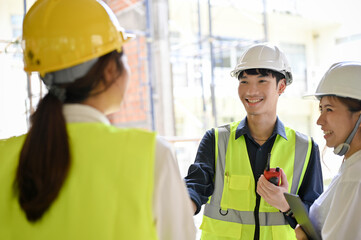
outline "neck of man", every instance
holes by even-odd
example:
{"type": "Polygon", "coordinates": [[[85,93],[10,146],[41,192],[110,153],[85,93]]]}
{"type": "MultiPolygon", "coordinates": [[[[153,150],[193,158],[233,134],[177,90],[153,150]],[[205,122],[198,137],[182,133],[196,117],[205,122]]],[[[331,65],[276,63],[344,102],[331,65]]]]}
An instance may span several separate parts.
{"type": "Polygon", "coordinates": [[[277,117],[275,113],[274,116],[256,115],[247,115],[247,121],[252,137],[259,143],[263,143],[270,137],[273,132],[276,123],[277,117]]]}

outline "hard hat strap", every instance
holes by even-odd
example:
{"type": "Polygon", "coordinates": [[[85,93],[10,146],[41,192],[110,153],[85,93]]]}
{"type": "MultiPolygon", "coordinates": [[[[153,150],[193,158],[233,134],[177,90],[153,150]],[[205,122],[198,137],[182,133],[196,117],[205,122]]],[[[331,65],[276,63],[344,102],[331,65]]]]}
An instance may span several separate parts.
{"type": "Polygon", "coordinates": [[[361,113],[352,131],[348,137],[345,142],[339,145],[334,149],[334,153],[340,156],[343,156],[349,150],[351,141],[353,140],[354,136],[355,136],[360,124],[361,124],[361,113]]]}

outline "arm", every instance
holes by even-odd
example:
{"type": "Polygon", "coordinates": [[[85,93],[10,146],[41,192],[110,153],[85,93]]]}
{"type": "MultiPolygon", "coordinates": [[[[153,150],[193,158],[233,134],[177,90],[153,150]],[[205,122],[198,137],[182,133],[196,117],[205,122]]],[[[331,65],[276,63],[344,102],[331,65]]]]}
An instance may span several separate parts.
{"type": "Polygon", "coordinates": [[[295,229],[295,232],[297,240],[308,240],[308,237],[307,236],[300,225],[298,223],[295,229]]]}
{"type": "Polygon", "coordinates": [[[164,140],[157,138],[156,154],[155,159],[155,172],[154,195],[153,207],[155,223],[159,239],[164,240],[172,239],[177,240],[182,240],[195,239],[196,235],[196,229],[194,223],[191,202],[184,184],[181,177],[174,155],[170,147],[164,140]]]}
{"type": "Polygon", "coordinates": [[[185,178],[185,182],[188,189],[189,195],[193,202],[196,209],[194,213],[197,214],[200,210],[202,205],[208,201],[208,197],[213,193],[214,187],[214,183],[213,181],[215,169],[215,138],[213,130],[208,130],[201,141],[199,146],[194,164],[189,167],[188,174],[185,178]]]}

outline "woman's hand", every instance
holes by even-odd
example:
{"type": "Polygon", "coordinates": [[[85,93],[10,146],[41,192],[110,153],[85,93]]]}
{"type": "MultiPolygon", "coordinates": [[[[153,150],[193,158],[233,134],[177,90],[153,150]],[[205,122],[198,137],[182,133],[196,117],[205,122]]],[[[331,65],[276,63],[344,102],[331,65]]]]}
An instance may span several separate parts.
{"type": "Polygon", "coordinates": [[[308,240],[308,237],[307,236],[300,225],[298,223],[295,229],[295,232],[297,240],[308,240]]]}

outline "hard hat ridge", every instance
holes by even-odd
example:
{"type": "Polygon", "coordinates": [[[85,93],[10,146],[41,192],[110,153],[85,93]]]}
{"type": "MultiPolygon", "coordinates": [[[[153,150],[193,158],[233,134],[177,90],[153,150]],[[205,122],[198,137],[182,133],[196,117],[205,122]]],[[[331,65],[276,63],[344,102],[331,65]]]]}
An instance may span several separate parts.
{"type": "Polygon", "coordinates": [[[254,45],[245,51],[240,58],[237,65],[233,71],[231,72],[231,76],[237,78],[242,71],[250,69],[260,69],[260,68],[273,70],[282,74],[285,76],[287,85],[292,84],[292,78],[291,69],[287,59],[282,51],[276,46],[272,45],[268,43],[258,44],[254,45]]]}

